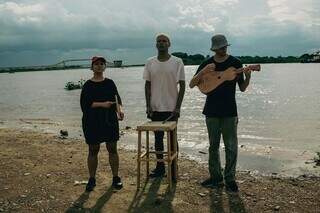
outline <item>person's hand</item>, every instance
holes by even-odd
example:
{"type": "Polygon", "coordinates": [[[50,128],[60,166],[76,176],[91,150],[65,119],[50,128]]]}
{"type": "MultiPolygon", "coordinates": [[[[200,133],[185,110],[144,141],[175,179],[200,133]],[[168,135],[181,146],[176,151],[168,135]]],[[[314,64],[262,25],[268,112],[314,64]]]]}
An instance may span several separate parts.
{"type": "Polygon", "coordinates": [[[174,117],[174,120],[177,120],[180,116],[180,109],[175,109],[172,113],[171,115],[173,119],[174,117]]]}
{"type": "Polygon", "coordinates": [[[118,119],[121,121],[124,119],[124,113],[125,112],[121,111],[118,113],[119,117],[118,119]]]}
{"type": "Polygon", "coordinates": [[[245,68],[244,73],[246,78],[250,79],[251,77],[251,70],[246,70],[245,68]]]}
{"type": "Polygon", "coordinates": [[[146,111],[147,117],[147,118],[151,119],[153,114],[152,108],[151,107],[147,107],[146,111]]]}
{"type": "Polygon", "coordinates": [[[106,102],[103,102],[103,107],[105,108],[109,108],[114,104],[116,103],[114,102],[108,101],[104,101],[106,102]]]}
{"type": "Polygon", "coordinates": [[[207,65],[200,71],[200,75],[205,75],[205,74],[210,72],[215,71],[215,65],[216,64],[212,63],[207,65]]]}

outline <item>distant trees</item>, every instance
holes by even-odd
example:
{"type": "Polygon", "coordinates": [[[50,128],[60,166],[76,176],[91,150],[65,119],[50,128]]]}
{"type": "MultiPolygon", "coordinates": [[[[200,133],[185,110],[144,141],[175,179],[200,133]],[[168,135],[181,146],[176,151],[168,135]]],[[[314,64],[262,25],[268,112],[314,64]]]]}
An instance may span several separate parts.
{"type": "MultiPolygon", "coordinates": [[[[293,56],[280,56],[276,57],[270,56],[238,56],[236,57],[240,59],[242,63],[246,64],[261,63],[297,63],[304,62],[310,59],[314,55],[304,54],[299,57],[293,56]]],[[[185,65],[199,65],[202,61],[211,56],[207,55],[206,57],[200,54],[190,55],[186,53],[180,52],[175,52],[171,54],[182,59],[185,65]]]]}
{"type": "Polygon", "coordinates": [[[189,55],[186,53],[180,52],[176,52],[171,54],[182,59],[185,65],[199,65],[203,60],[204,62],[205,57],[202,55],[201,54],[189,55]]]}

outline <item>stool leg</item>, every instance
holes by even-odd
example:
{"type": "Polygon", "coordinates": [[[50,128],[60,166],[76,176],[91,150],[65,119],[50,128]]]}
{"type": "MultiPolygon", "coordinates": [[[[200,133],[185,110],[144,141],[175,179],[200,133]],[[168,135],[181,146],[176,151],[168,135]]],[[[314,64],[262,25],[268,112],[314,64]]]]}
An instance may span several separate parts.
{"type": "Polygon", "coordinates": [[[177,144],[178,146],[177,141],[177,129],[174,129],[173,134],[173,139],[172,144],[173,142],[173,147],[174,151],[173,149],[174,154],[177,153],[177,154],[174,160],[173,159],[174,169],[174,177],[177,181],[178,177],[178,168],[177,170],[178,164],[178,157],[177,144]]]}
{"type": "Polygon", "coordinates": [[[146,159],[147,159],[146,163],[146,167],[147,179],[149,176],[149,159],[150,161],[149,156],[149,131],[147,131],[146,134],[146,159]]]}
{"type": "Polygon", "coordinates": [[[140,174],[141,170],[140,172],[141,160],[141,131],[138,131],[138,150],[137,165],[137,190],[139,190],[140,186],[140,174]]]}
{"type": "Polygon", "coordinates": [[[171,191],[172,185],[172,178],[171,163],[172,163],[171,158],[171,146],[170,131],[167,131],[167,156],[168,168],[168,172],[167,176],[169,184],[169,187],[171,191]]]}

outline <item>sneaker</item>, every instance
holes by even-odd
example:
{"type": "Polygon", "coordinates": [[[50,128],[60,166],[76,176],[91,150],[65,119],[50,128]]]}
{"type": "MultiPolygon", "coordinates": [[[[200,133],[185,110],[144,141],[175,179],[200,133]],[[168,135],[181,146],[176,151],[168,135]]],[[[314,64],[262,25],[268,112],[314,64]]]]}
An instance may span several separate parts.
{"type": "Polygon", "coordinates": [[[165,174],[165,168],[163,167],[156,167],[149,175],[150,179],[151,178],[163,177],[165,174]]]}
{"type": "Polygon", "coordinates": [[[113,176],[113,180],[112,184],[113,188],[116,188],[114,189],[119,190],[123,188],[123,183],[121,182],[121,178],[119,176],[115,176],[114,178],[113,176]]]}
{"type": "Polygon", "coordinates": [[[239,190],[236,182],[234,181],[229,181],[231,182],[226,182],[226,189],[231,192],[238,192],[239,190]]]}
{"type": "Polygon", "coordinates": [[[86,186],[86,191],[91,192],[89,191],[93,191],[93,190],[96,185],[96,179],[94,177],[90,177],[86,186]]]}

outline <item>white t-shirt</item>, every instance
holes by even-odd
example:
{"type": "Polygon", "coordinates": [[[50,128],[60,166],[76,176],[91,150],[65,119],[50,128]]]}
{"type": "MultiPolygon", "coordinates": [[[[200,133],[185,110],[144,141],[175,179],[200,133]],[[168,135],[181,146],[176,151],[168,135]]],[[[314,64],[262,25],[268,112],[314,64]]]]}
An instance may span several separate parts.
{"type": "Polygon", "coordinates": [[[164,112],[171,112],[175,109],[178,96],[178,89],[177,85],[180,81],[184,81],[185,79],[184,65],[182,59],[181,59],[172,55],[167,61],[163,62],[159,61],[156,56],[149,58],[146,63],[143,75],[143,79],[151,82],[151,107],[153,111],[164,112]]]}

